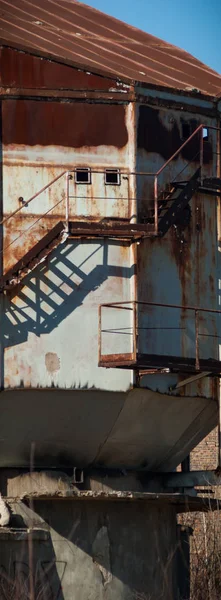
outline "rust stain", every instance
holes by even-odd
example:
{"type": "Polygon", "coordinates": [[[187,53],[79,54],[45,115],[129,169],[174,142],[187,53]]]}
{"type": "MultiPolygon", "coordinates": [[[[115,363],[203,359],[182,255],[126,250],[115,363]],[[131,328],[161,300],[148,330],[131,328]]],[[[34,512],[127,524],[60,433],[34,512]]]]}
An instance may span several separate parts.
{"type": "Polygon", "coordinates": [[[126,115],[125,106],[121,105],[90,104],[71,102],[66,103],[58,102],[44,102],[20,100],[5,100],[3,104],[3,118],[2,139],[4,144],[19,144],[31,146],[49,146],[53,145],[74,148],[87,147],[105,145],[121,148],[128,143],[128,135],[125,121],[126,115]]]}
{"type": "Polygon", "coordinates": [[[60,370],[60,360],[56,353],[51,352],[47,352],[45,356],[45,365],[48,372],[53,374],[54,373],[60,370]]]}

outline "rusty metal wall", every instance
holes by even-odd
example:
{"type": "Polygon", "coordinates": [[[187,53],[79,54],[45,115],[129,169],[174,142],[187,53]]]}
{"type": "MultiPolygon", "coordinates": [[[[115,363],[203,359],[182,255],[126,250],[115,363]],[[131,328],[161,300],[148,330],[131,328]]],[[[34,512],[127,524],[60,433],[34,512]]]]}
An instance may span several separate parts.
{"type": "MultiPolygon", "coordinates": [[[[96,96],[96,92],[103,90],[107,92],[112,88],[116,88],[116,81],[110,77],[99,76],[87,71],[71,67],[67,65],[58,63],[10,48],[6,47],[0,47],[0,62],[1,66],[0,75],[0,86],[7,88],[19,89],[22,94],[26,90],[34,90],[37,97],[38,91],[46,89],[51,91],[56,90],[69,91],[73,90],[78,91],[86,90],[88,93],[90,89],[96,96]]],[[[126,88],[120,82],[117,86],[119,91],[126,88]]]]}
{"type": "MultiPolygon", "coordinates": [[[[103,171],[107,167],[128,169],[131,158],[128,141],[128,129],[130,129],[130,109],[128,105],[88,104],[77,102],[55,102],[10,99],[2,101],[3,172],[3,206],[4,216],[8,216],[21,205],[21,197],[26,201],[43,187],[48,184],[63,171],[71,170],[79,166],[102,171],[91,174],[92,184],[88,185],[70,183],[70,194],[76,197],[70,199],[70,218],[78,217],[101,218],[108,216],[120,217],[130,217],[132,203],[128,200],[133,195],[128,178],[121,178],[121,186],[105,185],[103,171]]],[[[66,185],[64,176],[34,200],[17,215],[8,221],[4,229],[4,265],[6,270],[31,248],[38,239],[60,220],[65,220],[65,199],[66,185]],[[10,246],[8,253],[7,248],[17,234],[31,226],[29,233],[10,246]],[[47,214],[34,225],[35,221],[47,212],[47,214]]]]}
{"type": "MultiPolygon", "coordinates": [[[[197,306],[212,309],[218,308],[217,248],[217,198],[207,195],[195,194],[177,226],[171,228],[163,238],[154,240],[147,240],[138,247],[138,301],[197,306]]],[[[185,104],[182,111],[174,108],[156,107],[140,104],[137,108],[137,171],[157,171],[183,143],[183,124],[189,125],[194,131],[201,122],[207,126],[217,126],[216,119],[198,115],[194,112],[185,111],[185,104]]],[[[195,328],[194,313],[186,310],[149,307],[142,306],[139,312],[139,351],[150,354],[195,357],[195,328]]],[[[199,166],[199,138],[194,138],[162,173],[159,179],[159,194],[170,181],[188,181],[199,166]]],[[[199,324],[199,350],[201,358],[210,357],[218,359],[218,341],[217,316],[201,313],[199,324]]],[[[204,154],[203,177],[217,176],[217,131],[208,130],[208,138],[204,145],[204,154]]],[[[137,177],[138,196],[142,199],[138,206],[138,214],[145,215],[153,202],[153,178],[137,177]]],[[[208,384],[208,380],[204,380],[187,388],[194,394],[212,395],[214,391],[212,383],[208,384]]],[[[142,385],[149,385],[165,391],[168,387],[168,379],[161,376],[152,378],[143,377],[142,385]]],[[[184,387],[181,393],[187,393],[184,387]]]]}
{"type": "MultiPolygon", "coordinates": [[[[93,387],[120,390],[126,390],[131,385],[133,374],[121,371],[116,374],[98,368],[98,306],[104,298],[119,300],[134,296],[134,259],[133,250],[129,242],[87,241],[71,240],[65,244],[61,244],[45,262],[25,279],[24,285],[15,296],[5,298],[5,315],[3,341],[5,348],[4,375],[5,387],[50,387],[54,385],[62,388],[93,387]]],[[[8,218],[21,204],[21,197],[26,201],[62,172],[78,167],[91,167],[91,185],[77,184],[74,177],[70,180],[69,220],[79,219],[94,220],[107,217],[130,218],[134,214],[135,192],[135,178],[129,178],[127,172],[134,171],[134,106],[125,102],[118,104],[96,101],[88,103],[76,98],[63,101],[58,92],[58,99],[27,98],[19,99],[15,96],[2,101],[3,207],[3,217],[8,218]],[[103,170],[108,167],[123,169],[120,185],[105,185],[103,170]]],[[[58,222],[65,219],[66,209],[65,197],[66,183],[64,176],[4,224],[4,271],[15,264],[28,251],[58,222]]],[[[28,88],[60,86],[61,91],[69,80],[69,88],[110,88],[112,82],[68,67],[52,64],[44,60],[4,50],[2,64],[9,58],[9,70],[3,69],[0,77],[5,84],[24,87],[28,88]]]]}
{"type": "MultiPolygon", "coordinates": [[[[199,196],[191,204],[191,219],[178,231],[172,230],[161,240],[147,240],[138,245],[118,240],[69,240],[57,247],[47,260],[26,276],[16,295],[4,296],[5,313],[2,322],[1,335],[4,348],[4,387],[9,390],[29,388],[59,388],[59,410],[63,416],[63,432],[59,439],[61,454],[67,445],[66,426],[70,414],[62,400],[64,390],[72,389],[76,399],[78,390],[89,390],[87,402],[92,402],[87,425],[82,410],[78,415],[74,406],[72,417],[77,432],[75,442],[79,453],[79,463],[94,450],[88,450],[93,430],[98,444],[103,428],[97,425],[100,404],[94,404],[92,391],[101,390],[104,412],[109,408],[111,417],[106,417],[108,449],[102,452],[105,441],[102,436],[101,455],[104,464],[147,465],[156,460],[158,431],[164,428],[165,414],[156,402],[156,391],[164,392],[171,426],[165,428],[159,464],[165,454],[174,468],[180,459],[182,447],[188,452],[196,441],[200,441],[205,432],[205,426],[211,429],[216,421],[217,415],[213,407],[210,421],[201,409],[201,400],[207,412],[212,405],[203,396],[216,398],[215,383],[200,383],[180,392],[186,397],[179,439],[173,425],[178,411],[168,393],[171,378],[143,377],[141,385],[150,388],[151,402],[143,418],[144,397],[138,407],[134,397],[134,411],[123,412],[124,396],[119,402],[116,392],[127,392],[134,384],[133,371],[98,368],[98,307],[100,303],[132,300],[200,304],[213,308],[217,298],[216,265],[216,201],[199,196]],[[195,395],[202,414],[201,424],[196,425],[195,395]],[[154,430],[152,424],[155,410],[159,419],[154,430]],[[152,437],[147,438],[147,423],[151,423],[152,437]],[[186,402],[188,396],[191,400],[190,408],[186,402]],[[133,428],[129,421],[133,414],[133,428]],[[142,437],[141,449],[137,442],[142,437]],[[113,395],[116,401],[113,411],[113,395]],[[121,425],[117,425],[118,413],[121,425]]],[[[78,166],[92,168],[92,184],[78,186],[71,178],[70,219],[96,220],[106,217],[135,219],[137,208],[139,217],[144,216],[153,199],[153,179],[129,174],[136,171],[156,171],[181,142],[181,121],[186,118],[185,111],[136,105],[125,98],[118,103],[110,99],[64,98],[61,90],[56,98],[28,97],[26,89],[26,96],[17,98],[14,92],[2,99],[3,203],[4,218],[20,206],[21,198],[27,200],[60,173],[78,166]],[[124,173],[120,186],[105,186],[103,172],[106,167],[120,168],[124,173]]],[[[4,269],[9,268],[57,223],[65,217],[65,180],[61,179],[33,201],[4,226],[4,269]],[[30,227],[26,235],[19,235],[30,227]]],[[[161,354],[174,344],[175,352],[186,349],[192,337],[191,324],[185,313],[180,314],[175,326],[180,332],[173,342],[168,328],[156,333],[157,314],[151,313],[151,331],[139,337],[140,348],[155,350],[161,354]],[[182,332],[189,327],[187,338],[182,332]]],[[[163,185],[187,164],[186,176],[190,176],[199,164],[191,164],[192,154],[185,154],[173,163],[170,174],[165,172],[159,185],[163,185]]],[[[29,435],[39,440],[40,447],[48,436],[40,405],[35,402],[38,418],[35,435],[30,425],[29,435]]],[[[212,133],[207,145],[206,173],[215,174],[211,152],[217,143],[212,133]]],[[[128,330],[132,324],[125,321],[121,311],[120,323],[123,352],[130,337],[128,330]]],[[[23,435],[19,429],[14,456],[23,460],[23,435]]],[[[147,312],[139,313],[139,328],[149,326],[147,312]]],[[[116,320],[106,324],[114,329],[109,351],[114,352],[116,320]]],[[[77,455],[73,446],[71,425],[71,456],[73,462],[77,455]]],[[[195,111],[187,116],[199,124],[195,111]]],[[[25,450],[28,462],[29,442],[28,438],[25,450]]],[[[174,318],[171,314],[169,324],[174,329],[174,318]]],[[[215,325],[211,320],[212,333],[216,332],[215,325]]],[[[98,455],[96,446],[93,456],[95,461],[98,455]]],[[[215,123],[208,116],[206,124],[215,123]]],[[[10,444],[8,463],[12,460],[10,444]]],[[[197,152],[194,143],[190,153],[197,152]]],[[[139,390],[146,396],[150,390],[139,390]]]]}

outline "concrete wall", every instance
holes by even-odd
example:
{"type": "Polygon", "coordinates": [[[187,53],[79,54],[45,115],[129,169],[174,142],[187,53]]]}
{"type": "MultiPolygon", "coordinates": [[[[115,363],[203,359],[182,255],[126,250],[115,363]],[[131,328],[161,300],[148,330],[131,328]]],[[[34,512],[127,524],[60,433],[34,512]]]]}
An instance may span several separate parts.
{"type": "MultiPolygon", "coordinates": [[[[42,585],[48,593],[47,598],[59,600],[113,600],[135,600],[141,596],[152,600],[178,598],[177,565],[177,552],[180,542],[176,525],[175,507],[165,506],[158,507],[142,502],[84,501],[54,501],[35,502],[34,512],[21,502],[12,504],[12,511],[17,514],[17,522],[32,525],[45,530],[45,534],[35,530],[33,542],[33,568],[36,587],[42,585]]],[[[28,557],[28,534],[20,534],[20,542],[12,533],[7,536],[0,532],[0,564],[3,570],[9,571],[12,579],[16,575],[18,580],[22,577],[26,583],[30,575],[30,563],[28,557]]]]}

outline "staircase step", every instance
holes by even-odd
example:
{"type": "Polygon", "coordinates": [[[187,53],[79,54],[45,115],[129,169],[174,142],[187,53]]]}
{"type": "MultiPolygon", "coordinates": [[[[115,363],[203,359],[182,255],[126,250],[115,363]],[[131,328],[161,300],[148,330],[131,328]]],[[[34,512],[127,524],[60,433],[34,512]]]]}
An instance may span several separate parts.
{"type": "MultiPolygon", "coordinates": [[[[212,181],[213,177],[211,179],[203,180],[203,184],[199,186],[198,190],[198,193],[201,193],[213,196],[221,196],[221,182],[219,185],[217,179],[218,178],[214,178],[216,180],[212,185],[212,181]]],[[[184,188],[187,183],[187,181],[181,181],[179,182],[175,182],[173,186],[177,188],[175,189],[184,189],[184,188]]]]}
{"type": "Polygon", "coordinates": [[[0,287],[3,289],[10,289],[19,283],[19,281],[40,263],[54,248],[59,242],[61,237],[65,230],[65,224],[60,221],[38,242],[34,245],[30,251],[29,251],[10,269],[0,278],[0,287]]]}
{"type": "Polygon", "coordinates": [[[199,181],[200,173],[200,167],[186,184],[182,191],[177,195],[172,204],[161,218],[160,218],[158,226],[158,230],[161,236],[165,235],[169,229],[176,221],[178,215],[180,214],[190,201],[195,192],[197,191],[200,185],[200,179],[199,181]]]}

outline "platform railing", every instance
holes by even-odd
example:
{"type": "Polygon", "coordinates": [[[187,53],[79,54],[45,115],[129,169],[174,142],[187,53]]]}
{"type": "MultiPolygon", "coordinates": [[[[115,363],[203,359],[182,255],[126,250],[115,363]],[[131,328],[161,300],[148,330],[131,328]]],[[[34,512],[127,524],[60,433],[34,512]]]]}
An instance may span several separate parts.
{"type": "MultiPolygon", "coordinates": [[[[221,131],[221,128],[200,124],[194,131],[162,166],[157,172],[134,171],[130,171],[123,169],[119,169],[121,175],[129,177],[145,177],[153,179],[154,224],[154,236],[158,235],[158,225],[159,217],[158,213],[159,197],[159,179],[161,175],[165,170],[187,145],[192,141],[194,137],[198,136],[199,142],[199,149],[197,153],[201,170],[201,183],[203,179],[203,164],[204,142],[204,130],[212,130],[221,131]]],[[[64,177],[65,180],[64,186],[65,190],[65,211],[64,218],[66,225],[66,230],[68,233],[70,214],[70,198],[74,196],[70,194],[70,181],[77,169],[82,168],[79,166],[71,170],[67,170],[63,171],[39,190],[27,200],[23,200],[21,206],[5,217],[0,221],[0,225],[3,226],[19,214],[44,192],[48,190],[57,182],[64,177]]],[[[6,246],[2,252],[4,252],[11,246],[21,237],[29,232],[32,227],[38,222],[53,211],[56,206],[60,205],[63,201],[63,197],[46,211],[39,216],[28,228],[24,230],[13,240],[6,246]]],[[[143,200],[140,198],[127,197],[122,200],[127,200],[129,204],[143,200]]],[[[97,169],[92,167],[89,173],[104,173],[106,169],[97,169]]],[[[192,160],[190,160],[182,170],[183,172],[192,160]]],[[[131,219],[137,219],[136,214],[132,214],[131,219]]],[[[108,195],[103,198],[104,201],[108,200],[108,195]]],[[[173,182],[176,177],[174,173],[173,182]]],[[[84,200],[83,195],[80,199],[84,200]]],[[[87,216],[90,220],[91,215],[87,216]]],[[[121,197],[118,201],[122,201],[121,197]]],[[[88,198],[85,195],[85,200],[88,198]]]]}
{"type": "MultiPolygon", "coordinates": [[[[111,366],[115,362],[116,364],[128,360],[132,364],[136,364],[139,345],[139,332],[143,330],[139,325],[138,315],[140,308],[147,307],[178,310],[182,311],[182,317],[184,311],[194,314],[195,330],[195,339],[194,343],[195,349],[195,367],[196,371],[200,371],[200,360],[199,339],[201,335],[207,335],[200,333],[199,326],[200,314],[206,314],[221,315],[221,310],[217,309],[211,309],[195,306],[150,302],[126,301],[124,302],[120,302],[104,303],[99,306],[98,317],[98,362],[101,367],[104,361],[106,365],[110,360],[111,366]],[[128,334],[132,340],[132,347],[128,353],[103,354],[102,334],[119,334],[120,330],[116,328],[103,328],[103,311],[108,308],[123,311],[129,311],[132,313],[131,326],[128,327],[128,334]]],[[[217,334],[213,335],[209,334],[211,338],[218,338],[217,334]]],[[[218,343],[217,345],[217,354],[218,352],[218,343]]],[[[179,327],[180,331],[183,327],[179,327]]],[[[219,357],[215,360],[219,361],[219,357]]]]}

